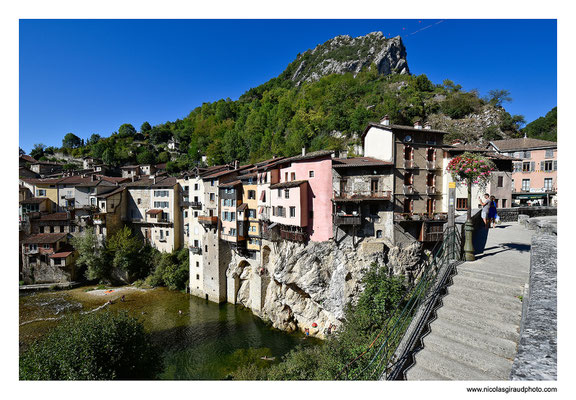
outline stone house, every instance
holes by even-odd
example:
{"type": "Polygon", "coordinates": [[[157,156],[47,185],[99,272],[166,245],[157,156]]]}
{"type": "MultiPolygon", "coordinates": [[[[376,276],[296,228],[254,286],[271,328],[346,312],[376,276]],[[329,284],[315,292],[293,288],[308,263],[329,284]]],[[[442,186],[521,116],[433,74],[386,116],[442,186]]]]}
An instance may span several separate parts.
{"type": "Polygon", "coordinates": [[[357,157],[353,158],[333,158],[333,171],[334,237],[337,242],[347,236],[357,240],[364,237],[377,239],[386,242],[389,247],[393,241],[393,228],[394,224],[392,202],[393,178],[392,171],[392,162],[384,161],[369,157],[357,157]]]}
{"type": "Polygon", "coordinates": [[[38,161],[30,164],[30,169],[34,172],[42,176],[54,174],[61,173],[63,169],[63,165],[59,163],[54,162],[42,161],[38,161]]]}
{"type": "Polygon", "coordinates": [[[394,243],[414,241],[431,242],[439,240],[447,216],[439,210],[442,199],[443,187],[442,172],[443,152],[443,137],[447,132],[430,129],[429,125],[423,128],[419,121],[413,127],[400,125],[392,125],[386,116],[380,123],[370,123],[362,135],[362,143],[365,157],[370,157],[393,163],[394,184],[393,189],[393,207],[395,223],[394,243]]]}
{"type": "Polygon", "coordinates": [[[25,284],[40,283],[49,283],[70,282],[76,280],[76,270],[74,262],[76,257],[76,252],[68,243],[67,233],[41,233],[29,236],[21,241],[22,268],[21,277],[25,284]]]}

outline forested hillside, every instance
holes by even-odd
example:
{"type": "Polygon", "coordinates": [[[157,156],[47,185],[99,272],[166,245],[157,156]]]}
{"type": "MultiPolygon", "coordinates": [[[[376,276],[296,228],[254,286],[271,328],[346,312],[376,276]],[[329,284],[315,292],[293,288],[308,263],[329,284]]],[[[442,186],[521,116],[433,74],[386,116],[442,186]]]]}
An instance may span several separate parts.
{"type": "MultiPolygon", "coordinates": [[[[130,124],[123,125],[107,139],[95,134],[85,141],[72,134],[66,135],[62,151],[75,157],[90,155],[110,164],[169,162],[167,167],[172,173],[197,164],[205,154],[209,165],[233,161],[252,162],[278,155],[290,156],[299,153],[304,146],[311,151],[322,149],[351,149],[369,121],[379,121],[386,113],[394,124],[412,124],[415,120],[430,121],[433,127],[450,131],[449,139],[464,138],[469,141],[476,141],[485,136],[489,140],[517,136],[524,119],[520,116],[512,116],[502,108],[502,102],[509,100],[507,90],[493,90],[487,98],[480,98],[476,91],[463,91],[460,85],[448,80],[440,84],[433,83],[424,75],[416,76],[403,73],[384,74],[379,66],[374,63],[355,72],[343,72],[320,76],[313,70],[319,80],[295,82],[292,78],[297,64],[291,63],[280,76],[246,92],[236,102],[229,99],[204,104],[193,110],[184,118],[154,126],[144,122],[139,132],[130,124]],[[167,151],[166,144],[173,137],[178,143],[176,152],[167,151]]],[[[36,158],[45,157],[49,159],[59,150],[38,145],[30,154],[36,158]]],[[[355,58],[348,41],[346,55],[355,58]]],[[[297,61],[311,58],[299,56],[297,61]]],[[[315,65],[325,65],[316,59],[315,65]]],[[[365,43],[359,54],[365,51],[365,43]]]]}
{"type": "Polygon", "coordinates": [[[541,117],[530,123],[522,130],[529,137],[536,138],[544,140],[557,141],[557,107],[555,107],[547,113],[544,117],[541,117]]]}

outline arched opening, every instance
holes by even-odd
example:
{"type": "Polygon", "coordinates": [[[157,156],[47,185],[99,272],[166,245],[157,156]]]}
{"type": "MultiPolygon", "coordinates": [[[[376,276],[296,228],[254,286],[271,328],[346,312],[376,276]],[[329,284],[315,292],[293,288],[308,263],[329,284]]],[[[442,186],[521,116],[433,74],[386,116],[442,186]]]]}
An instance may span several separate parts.
{"type": "Polygon", "coordinates": [[[269,247],[269,246],[264,245],[262,249],[262,267],[265,268],[266,268],[269,262],[271,250],[269,247]]]}
{"type": "Polygon", "coordinates": [[[242,260],[238,265],[237,270],[237,275],[234,279],[236,289],[234,295],[236,305],[237,303],[242,304],[247,307],[249,307],[250,293],[250,277],[251,271],[250,264],[246,260],[242,260]]]}

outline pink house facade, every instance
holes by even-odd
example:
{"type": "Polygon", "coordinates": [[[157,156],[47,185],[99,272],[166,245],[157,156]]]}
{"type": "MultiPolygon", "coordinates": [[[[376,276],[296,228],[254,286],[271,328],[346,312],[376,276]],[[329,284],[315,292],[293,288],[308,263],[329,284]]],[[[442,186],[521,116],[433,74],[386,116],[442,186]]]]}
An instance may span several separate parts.
{"type": "Polygon", "coordinates": [[[318,242],[330,240],[333,236],[332,215],[332,198],[333,194],[332,181],[332,159],[330,151],[319,151],[300,156],[292,157],[285,160],[285,166],[281,166],[279,175],[280,183],[303,180],[308,182],[307,209],[307,232],[310,240],[318,242]]]}
{"type": "Polygon", "coordinates": [[[500,153],[523,160],[514,163],[512,175],[512,197],[515,204],[557,205],[556,197],[557,193],[557,143],[553,142],[530,138],[519,138],[491,142],[491,146],[500,153]]]}

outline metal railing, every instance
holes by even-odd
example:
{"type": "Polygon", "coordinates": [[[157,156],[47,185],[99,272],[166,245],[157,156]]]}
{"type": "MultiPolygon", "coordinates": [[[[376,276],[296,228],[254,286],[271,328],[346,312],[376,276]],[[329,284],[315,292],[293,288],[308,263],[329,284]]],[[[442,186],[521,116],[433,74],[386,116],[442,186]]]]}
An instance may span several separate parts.
{"type": "Polygon", "coordinates": [[[398,354],[399,346],[416,313],[424,303],[431,304],[430,298],[436,299],[442,285],[437,284],[439,279],[444,280],[455,261],[461,260],[461,240],[459,228],[449,227],[444,232],[444,240],[436,244],[429,257],[423,264],[419,271],[419,274],[410,285],[395,310],[390,313],[381,330],[375,334],[365,350],[342,368],[336,379],[343,380],[389,380],[396,379],[401,372],[406,360],[405,354],[398,354]],[[438,277],[441,270],[442,276],[438,277]]]}

